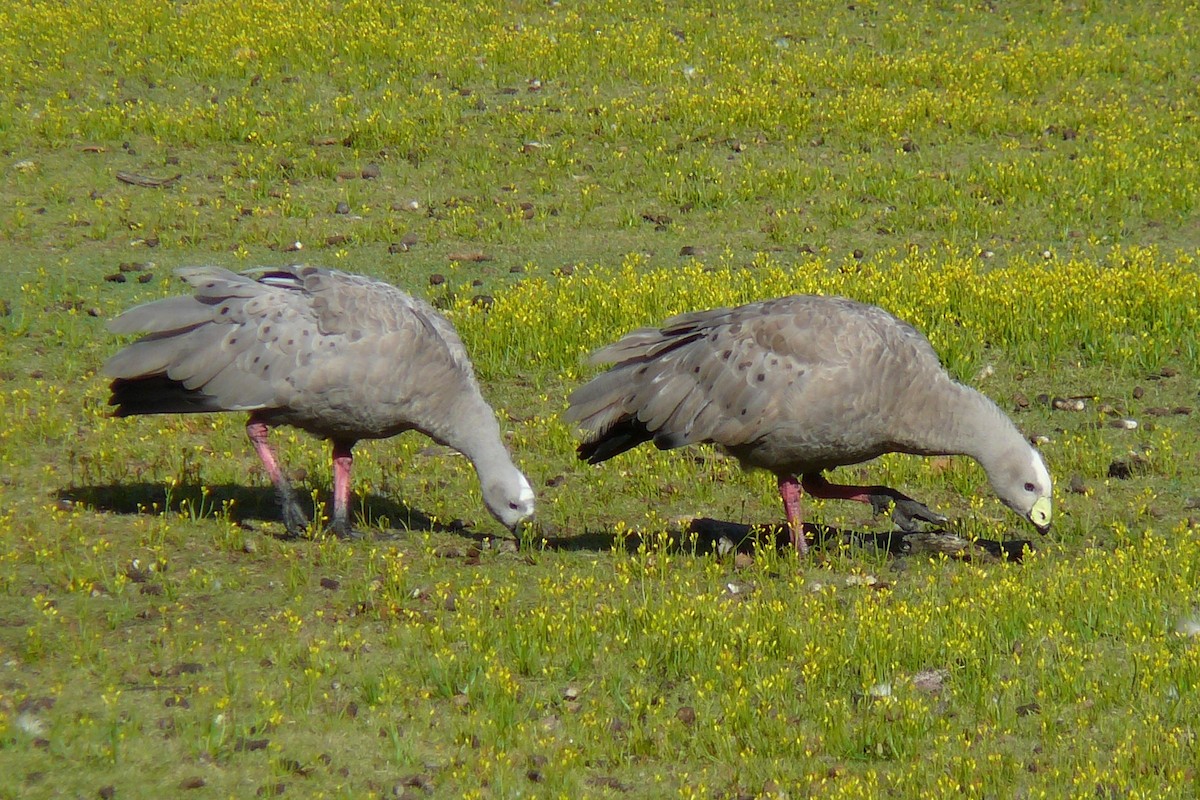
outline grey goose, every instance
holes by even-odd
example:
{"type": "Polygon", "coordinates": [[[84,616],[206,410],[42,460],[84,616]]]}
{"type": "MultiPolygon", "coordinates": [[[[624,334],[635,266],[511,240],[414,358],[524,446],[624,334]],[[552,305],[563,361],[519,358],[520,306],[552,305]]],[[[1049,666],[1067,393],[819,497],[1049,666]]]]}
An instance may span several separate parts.
{"type": "Polygon", "coordinates": [[[283,520],[289,535],[298,535],[309,523],[268,441],[268,430],[275,425],[290,425],[331,441],[333,456],[333,509],[330,530],[342,538],[351,534],[349,511],[352,448],[358,440],[386,438],[413,429],[466,455],[477,471],[486,508],[510,530],[534,513],[534,493],[504,446],[494,412],[484,400],[463,344],[450,322],[427,303],[388,284],[362,276],[307,266],[236,273],[216,267],[186,268],[177,272],[193,292],[133,307],[109,323],[112,333],[147,333],[108,360],[102,371],[112,379],[110,403],[119,417],[144,414],[241,411],[248,413],[247,434],[280,498],[283,520]]]}
{"type": "Polygon", "coordinates": [[[800,552],[806,551],[800,495],[871,502],[877,509],[893,504],[907,528],[914,518],[945,520],[917,502],[890,488],[847,486],[829,483],[821,474],[833,468],[865,462],[887,452],[929,455],[967,454],[982,465],[998,498],[1044,533],[1050,525],[1052,480],[1041,456],[992,400],[949,377],[927,339],[916,328],[878,307],[839,297],[795,295],[738,306],[688,313],[670,318],[660,327],[640,328],[592,354],[591,363],[613,365],[571,394],[566,417],[587,432],[578,457],[595,465],[647,441],[664,450],[701,442],[716,444],[747,467],[775,473],[792,541],[800,552]]]}

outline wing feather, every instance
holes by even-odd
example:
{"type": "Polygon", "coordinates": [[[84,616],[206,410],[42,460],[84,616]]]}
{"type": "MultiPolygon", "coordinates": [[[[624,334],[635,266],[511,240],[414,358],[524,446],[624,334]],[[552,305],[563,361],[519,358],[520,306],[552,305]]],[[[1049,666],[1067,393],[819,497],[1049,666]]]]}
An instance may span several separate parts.
{"type": "Polygon", "coordinates": [[[735,449],[752,445],[785,429],[803,445],[803,429],[810,423],[822,435],[836,424],[848,397],[862,388],[847,382],[854,370],[845,368],[867,349],[886,349],[880,334],[908,338],[923,354],[936,359],[928,342],[914,329],[879,309],[839,298],[792,296],[743,306],[687,313],[671,318],[660,328],[640,328],[596,352],[590,361],[614,365],[572,394],[567,416],[589,432],[588,447],[595,453],[610,430],[627,437],[633,421],[645,425],[646,435],[662,448],[707,441],[735,449]]]}

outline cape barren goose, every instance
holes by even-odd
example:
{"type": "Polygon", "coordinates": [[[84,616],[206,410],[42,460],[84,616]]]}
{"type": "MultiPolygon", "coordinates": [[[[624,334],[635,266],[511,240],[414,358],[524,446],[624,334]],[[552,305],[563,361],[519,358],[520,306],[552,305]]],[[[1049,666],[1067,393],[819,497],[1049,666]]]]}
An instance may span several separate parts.
{"type": "Polygon", "coordinates": [[[1052,521],[1051,478],[1041,457],[992,400],[950,378],[927,339],[913,327],[877,307],[837,297],[791,296],[741,306],[685,314],[668,319],[661,328],[640,328],[593,354],[590,362],[614,365],[571,394],[567,416],[590,434],[578,449],[579,458],[595,465],[649,440],[662,450],[695,443],[714,443],[740,460],[742,466],[775,472],[793,543],[802,554],[806,549],[800,506],[802,490],[813,496],[870,502],[877,511],[895,503],[895,516],[909,530],[915,517],[940,523],[944,518],[895,490],[878,486],[862,487],[831,484],[822,477],[822,471],[866,461],[887,452],[933,455],[966,454],[980,462],[1000,500],[1045,532],[1052,521]]]}
{"type": "Polygon", "coordinates": [[[191,286],[194,294],[155,301],[128,310],[108,325],[114,333],[148,332],[146,336],[116,353],[102,371],[112,378],[110,403],[116,417],[141,414],[248,411],[247,433],[279,495],[287,532],[296,536],[307,527],[306,516],[266,439],[271,425],[290,424],[331,441],[333,454],[333,514],[330,530],[342,538],[351,534],[349,507],[352,447],[358,440],[384,438],[414,429],[465,454],[476,468],[487,509],[510,530],[534,512],[534,493],[504,447],[495,415],[482,396],[465,350],[451,323],[429,305],[388,284],[360,276],[312,267],[292,267],[238,274],[212,266],[179,270],[178,275],[191,286]]]}

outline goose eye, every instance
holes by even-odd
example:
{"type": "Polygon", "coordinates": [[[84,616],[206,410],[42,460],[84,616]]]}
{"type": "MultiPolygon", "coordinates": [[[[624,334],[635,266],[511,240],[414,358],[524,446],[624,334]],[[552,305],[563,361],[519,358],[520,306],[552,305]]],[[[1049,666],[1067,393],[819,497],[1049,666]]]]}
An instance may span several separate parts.
{"type": "Polygon", "coordinates": [[[510,510],[518,510],[519,508],[519,504],[515,502],[509,502],[508,506],[510,510]]]}
{"type": "Polygon", "coordinates": [[[1034,492],[1036,487],[1032,482],[1026,482],[1024,485],[1024,490],[1028,492],[1034,492]]]}

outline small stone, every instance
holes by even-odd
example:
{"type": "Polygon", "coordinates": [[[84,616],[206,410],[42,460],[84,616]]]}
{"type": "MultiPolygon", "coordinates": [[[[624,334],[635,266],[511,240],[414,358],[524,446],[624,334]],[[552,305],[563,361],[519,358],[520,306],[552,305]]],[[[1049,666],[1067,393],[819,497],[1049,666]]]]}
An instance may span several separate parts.
{"type": "Polygon", "coordinates": [[[36,737],[42,736],[45,732],[45,723],[39,718],[32,713],[26,712],[18,714],[14,722],[15,727],[28,735],[36,737]]]}
{"type": "Polygon", "coordinates": [[[430,286],[438,286],[444,284],[446,280],[445,276],[439,273],[433,273],[429,275],[428,281],[430,286]]]}
{"type": "Polygon", "coordinates": [[[1189,638],[1195,638],[1200,637],[1200,620],[1193,616],[1181,618],[1176,626],[1176,632],[1180,635],[1189,638]]]}
{"type": "Polygon", "coordinates": [[[1087,405],[1082,398],[1054,398],[1051,402],[1052,409],[1076,412],[1083,411],[1087,405]]]}
{"type": "Polygon", "coordinates": [[[361,170],[361,177],[367,180],[376,179],[381,176],[381,169],[379,165],[375,163],[370,163],[361,170]]]}
{"type": "Polygon", "coordinates": [[[103,800],[112,800],[115,796],[115,787],[112,785],[107,785],[99,789],[98,796],[103,800]]]}
{"type": "Polygon", "coordinates": [[[179,788],[185,790],[192,790],[201,788],[205,786],[207,782],[201,777],[197,776],[194,776],[183,779],[179,784],[179,788]]]}
{"type": "Polygon", "coordinates": [[[326,590],[335,591],[340,587],[340,582],[332,578],[324,577],[320,579],[320,586],[326,590]]]}
{"type": "Polygon", "coordinates": [[[348,203],[344,201],[339,201],[335,208],[335,214],[346,215],[350,213],[351,209],[348,203]]]}
{"type": "Polygon", "coordinates": [[[683,724],[690,727],[695,724],[697,717],[696,713],[693,707],[689,706],[681,706],[676,713],[676,718],[683,724]]]}
{"type": "Polygon", "coordinates": [[[943,690],[946,679],[949,674],[947,670],[941,669],[932,669],[918,672],[912,676],[912,685],[919,691],[929,694],[938,694],[943,690]]]}
{"type": "Polygon", "coordinates": [[[1140,399],[1144,396],[1145,392],[1145,388],[1139,385],[1134,387],[1132,394],[1135,399],[1140,399]]]}
{"type": "Polygon", "coordinates": [[[1074,494],[1086,495],[1089,494],[1089,490],[1080,475],[1076,473],[1070,477],[1068,487],[1070,492],[1074,494]]]}

